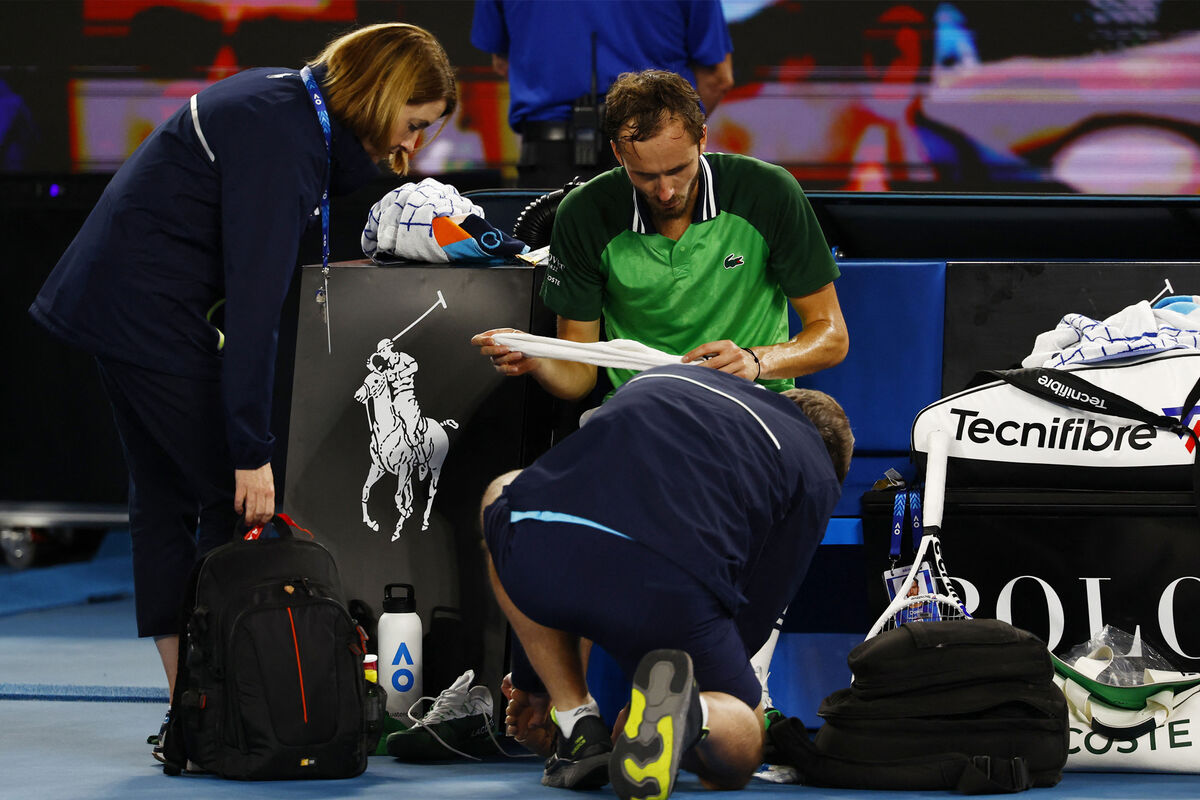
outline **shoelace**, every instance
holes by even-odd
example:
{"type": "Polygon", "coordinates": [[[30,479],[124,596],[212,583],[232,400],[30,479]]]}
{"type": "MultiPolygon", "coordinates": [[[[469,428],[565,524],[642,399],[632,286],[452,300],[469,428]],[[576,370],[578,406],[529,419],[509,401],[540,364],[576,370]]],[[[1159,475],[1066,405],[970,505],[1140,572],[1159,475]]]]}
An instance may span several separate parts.
{"type": "Polygon", "coordinates": [[[494,734],[490,692],[486,699],[481,695],[471,695],[471,688],[465,684],[461,686],[457,683],[442,691],[436,698],[425,696],[419,697],[406,714],[413,722],[410,731],[423,726],[435,740],[448,750],[470,760],[482,760],[478,757],[468,754],[448,744],[432,726],[441,722],[479,714],[485,716],[485,728],[491,741],[499,753],[511,758],[535,757],[537,754],[511,754],[505,751],[494,734]],[[425,715],[418,719],[412,715],[412,709],[419,706],[426,700],[433,700],[431,708],[425,715]]]}

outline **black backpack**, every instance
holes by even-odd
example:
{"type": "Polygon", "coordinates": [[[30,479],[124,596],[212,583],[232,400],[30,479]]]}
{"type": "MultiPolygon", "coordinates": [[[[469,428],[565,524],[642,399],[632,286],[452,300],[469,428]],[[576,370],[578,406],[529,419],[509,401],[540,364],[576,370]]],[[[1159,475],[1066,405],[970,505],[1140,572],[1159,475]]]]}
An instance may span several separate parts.
{"type": "Polygon", "coordinates": [[[850,652],[848,663],[854,676],[852,686],[828,696],[817,712],[825,721],[812,741],[798,718],[775,721],[768,729],[769,761],[796,767],[802,784],[835,788],[932,790],[952,788],[969,794],[1013,792],[1058,783],[1067,757],[1068,737],[1067,708],[1063,694],[1053,682],[1053,668],[1046,646],[1031,634],[996,620],[956,620],[907,624],[863,642],[850,652]]]}
{"type": "Polygon", "coordinates": [[[365,771],[370,746],[368,728],[383,717],[376,698],[367,698],[362,661],[365,649],[363,634],[346,607],[335,562],[324,546],[295,534],[290,520],[280,514],[271,522],[280,538],[237,539],[211,551],[193,570],[184,604],[180,636],[179,665],[164,746],[165,772],[174,776],[184,769],[212,772],[226,778],[253,780],[353,777],[365,771]]]}

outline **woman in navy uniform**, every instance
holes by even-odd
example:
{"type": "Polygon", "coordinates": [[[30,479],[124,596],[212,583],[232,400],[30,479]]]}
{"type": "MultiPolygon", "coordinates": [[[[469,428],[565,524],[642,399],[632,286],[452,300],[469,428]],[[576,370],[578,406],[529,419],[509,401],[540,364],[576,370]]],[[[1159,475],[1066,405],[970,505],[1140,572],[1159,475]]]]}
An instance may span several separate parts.
{"type": "Polygon", "coordinates": [[[455,76],[443,48],[429,32],[408,24],[371,25],[337,38],[304,69],[252,68],[203,89],[151,134],[117,172],[30,308],[31,315],[60,338],[95,355],[120,434],[129,472],[129,502],[139,637],[154,637],[172,690],[177,667],[177,618],[184,585],[196,558],[232,537],[239,514],[248,526],[269,522],[274,512],[273,436],[269,428],[281,307],[297,268],[300,234],[319,216],[327,227],[328,194],[355,190],[379,174],[375,164],[385,158],[394,172],[403,174],[425,128],[452,113],[457,103],[455,76]],[[210,311],[225,300],[223,332],[209,322],[210,311]]]}

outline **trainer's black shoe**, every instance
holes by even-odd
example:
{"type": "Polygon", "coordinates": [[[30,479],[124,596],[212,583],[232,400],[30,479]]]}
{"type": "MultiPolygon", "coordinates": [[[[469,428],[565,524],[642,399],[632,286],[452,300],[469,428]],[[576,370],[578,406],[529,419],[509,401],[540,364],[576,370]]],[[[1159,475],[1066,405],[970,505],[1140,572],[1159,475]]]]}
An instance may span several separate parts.
{"type": "Polygon", "coordinates": [[[576,720],[571,738],[559,735],[555,752],[546,760],[542,784],[552,787],[578,790],[600,788],[609,782],[609,760],[613,747],[609,730],[599,716],[589,715],[576,720]]]}
{"type": "Polygon", "coordinates": [[[678,650],[655,650],[643,657],[634,676],[629,716],[615,743],[610,762],[610,775],[615,793],[623,800],[665,800],[672,791],[682,756],[702,737],[702,711],[691,659],[686,652],[678,650]]]}
{"type": "Polygon", "coordinates": [[[157,735],[151,735],[147,737],[147,744],[152,744],[152,756],[161,763],[165,763],[164,751],[166,734],[170,721],[171,712],[169,706],[157,735]]]}

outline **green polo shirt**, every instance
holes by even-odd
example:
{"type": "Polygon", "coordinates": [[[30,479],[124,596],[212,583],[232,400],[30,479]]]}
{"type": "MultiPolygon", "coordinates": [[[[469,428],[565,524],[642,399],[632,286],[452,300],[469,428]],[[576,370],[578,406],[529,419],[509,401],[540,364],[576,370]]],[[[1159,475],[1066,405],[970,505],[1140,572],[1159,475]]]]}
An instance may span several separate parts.
{"type": "MultiPolygon", "coordinates": [[[[563,318],[585,321],[604,317],[607,339],[628,338],[670,353],[683,354],[705,342],[728,339],[743,347],[777,344],[789,339],[788,298],[811,294],[840,275],[811,207],[794,177],[782,168],[742,155],[704,154],[696,188],[698,198],[692,222],[678,242],[656,233],[648,208],[620,167],[603,174],[567,195],[557,210],[552,236],[549,266],[540,294],[550,309],[563,318]]],[[[633,376],[632,370],[608,369],[614,388],[633,376]]],[[[791,379],[760,381],[778,392],[795,386],[791,379]]]]}

